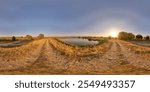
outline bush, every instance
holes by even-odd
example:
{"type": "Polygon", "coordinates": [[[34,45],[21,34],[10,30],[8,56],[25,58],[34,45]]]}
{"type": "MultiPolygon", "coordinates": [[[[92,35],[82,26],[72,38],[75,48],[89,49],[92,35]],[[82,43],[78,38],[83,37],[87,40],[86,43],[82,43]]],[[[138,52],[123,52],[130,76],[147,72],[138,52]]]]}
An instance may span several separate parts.
{"type": "Polygon", "coordinates": [[[12,41],[16,41],[16,37],[14,35],[12,38],[12,41]]]}
{"type": "Polygon", "coordinates": [[[144,36],[144,40],[150,40],[150,36],[146,36],[145,38],[144,36]]]}
{"type": "Polygon", "coordinates": [[[143,38],[144,37],[140,34],[136,35],[136,37],[137,40],[142,40],[143,38]]]}
{"type": "Polygon", "coordinates": [[[33,40],[33,37],[30,35],[26,35],[26,38],[29,40],[33,40]]]}
{"type": "Polygon", "coordinates": [[[44,38],[44,34],[39,34],[37,38],[39,39],[43,39],[44,38]]]}

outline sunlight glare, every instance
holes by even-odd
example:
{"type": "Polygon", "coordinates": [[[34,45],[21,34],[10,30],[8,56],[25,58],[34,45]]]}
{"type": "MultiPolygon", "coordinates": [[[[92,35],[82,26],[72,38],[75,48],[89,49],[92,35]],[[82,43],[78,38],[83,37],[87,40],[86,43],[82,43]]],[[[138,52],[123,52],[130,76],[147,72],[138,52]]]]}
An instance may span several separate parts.
{"type": "Polygon", "coordinates": [[[117,35],[117,32],[113,31],[112,33],[111,31],[111,36],[113,37],[117,37],[118,33],[117,35]]]}
{"type": "Polygon", "coordinates": [[[118,35],[119,30],[115,29],[111,29],[110,32],[110,36],[113,37],[117,37],[118,35]]]}

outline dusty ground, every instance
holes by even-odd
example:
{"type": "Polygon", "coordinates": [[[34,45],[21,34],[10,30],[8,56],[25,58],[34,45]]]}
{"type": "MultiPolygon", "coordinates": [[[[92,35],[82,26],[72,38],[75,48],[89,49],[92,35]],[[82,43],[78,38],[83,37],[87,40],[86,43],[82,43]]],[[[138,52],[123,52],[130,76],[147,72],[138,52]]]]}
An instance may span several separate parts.
{"type": "MultiPolygon", "coordinates": [[[[11,69],[12,68],[7,68],[11,63],[2,66],[1,64],[0,69],[0,74],[150,74],[150,61],[149,59],[150,57],[146,58],[141,57],[141,55],[136,53],[126,46],[123,44],[127,44],[126,42],[118,40],[111,40],[107,43],[111,43],[110,47],[104,52],[102,53],[100,53],[82,56],[75,54],[79,51],[77,51],[72,55],[67,55],[65,54],[65,50],[63,51],[61,51],[53,46],[52,44],[54,44],[49,40],[51,39],[44,39],[41,46],[40,44],[36,51],[35,49],[32,53],[35,53],[37,54],[33,56],[34,59],[30,59],[29,58],[28,63],[27,62],[23,68],[22,65],[19,67],[14,68],[15,66],[11,69]],[[3,67],[7,67],[5,69],[1,68],[3,67]],[[29,61],[32,60],[31,62],[29,61]]],[[[142,48],[150,49],[149,47],[144,47],[142,48]]],[[[32,57],[32,56],[33,55],[29,56],[32,57]]],[[[99,52],[101,51],[96,51],[99,52]]],[[[1,60],[0,63],[2,62],[1,60]]]]}

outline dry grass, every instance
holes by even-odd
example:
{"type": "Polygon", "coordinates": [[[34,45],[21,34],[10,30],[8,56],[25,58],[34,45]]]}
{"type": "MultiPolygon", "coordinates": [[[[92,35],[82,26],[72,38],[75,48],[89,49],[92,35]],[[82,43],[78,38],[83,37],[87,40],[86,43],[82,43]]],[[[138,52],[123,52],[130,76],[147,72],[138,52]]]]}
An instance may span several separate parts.
{"type": "Polygon", "coordinates": [[[146,59],[150,60],[150,47],[147,47],[138,45],[131,43],[122,41],[122,44],[128,48],[129,50],[134,52],[145,59],[146,59]]]}
{"type": "Polygon", "coordinates": [[[21,46],[17,47],[9,48],[0,48],[0,69],[10,69],[18,67],[23,67],[27,65],[28,63],[35,62],[33,61],[37,58],[33,58],[38,55],[41,47],[42,47],[43,43],[42,40],[40,41],[35,41],[26,45],[21,46]]]}

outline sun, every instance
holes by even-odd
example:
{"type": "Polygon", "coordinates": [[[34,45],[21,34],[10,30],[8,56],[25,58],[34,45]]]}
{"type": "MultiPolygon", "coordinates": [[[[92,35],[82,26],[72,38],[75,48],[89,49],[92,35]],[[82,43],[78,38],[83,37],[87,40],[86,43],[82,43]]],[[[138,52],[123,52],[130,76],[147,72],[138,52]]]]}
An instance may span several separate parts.
{"type": "Polygon", "coordinates": [[[112,31],[111,33],[111,37],[117,37],[118,35],[119,34],[115,31],[112,31]]]}
{"type": "Polygon", "coordinates": [[[111,37],[118,37],[119,29],[117,28],[111,28],[110,30],[109,28],[109,33],[111,37]]]}

